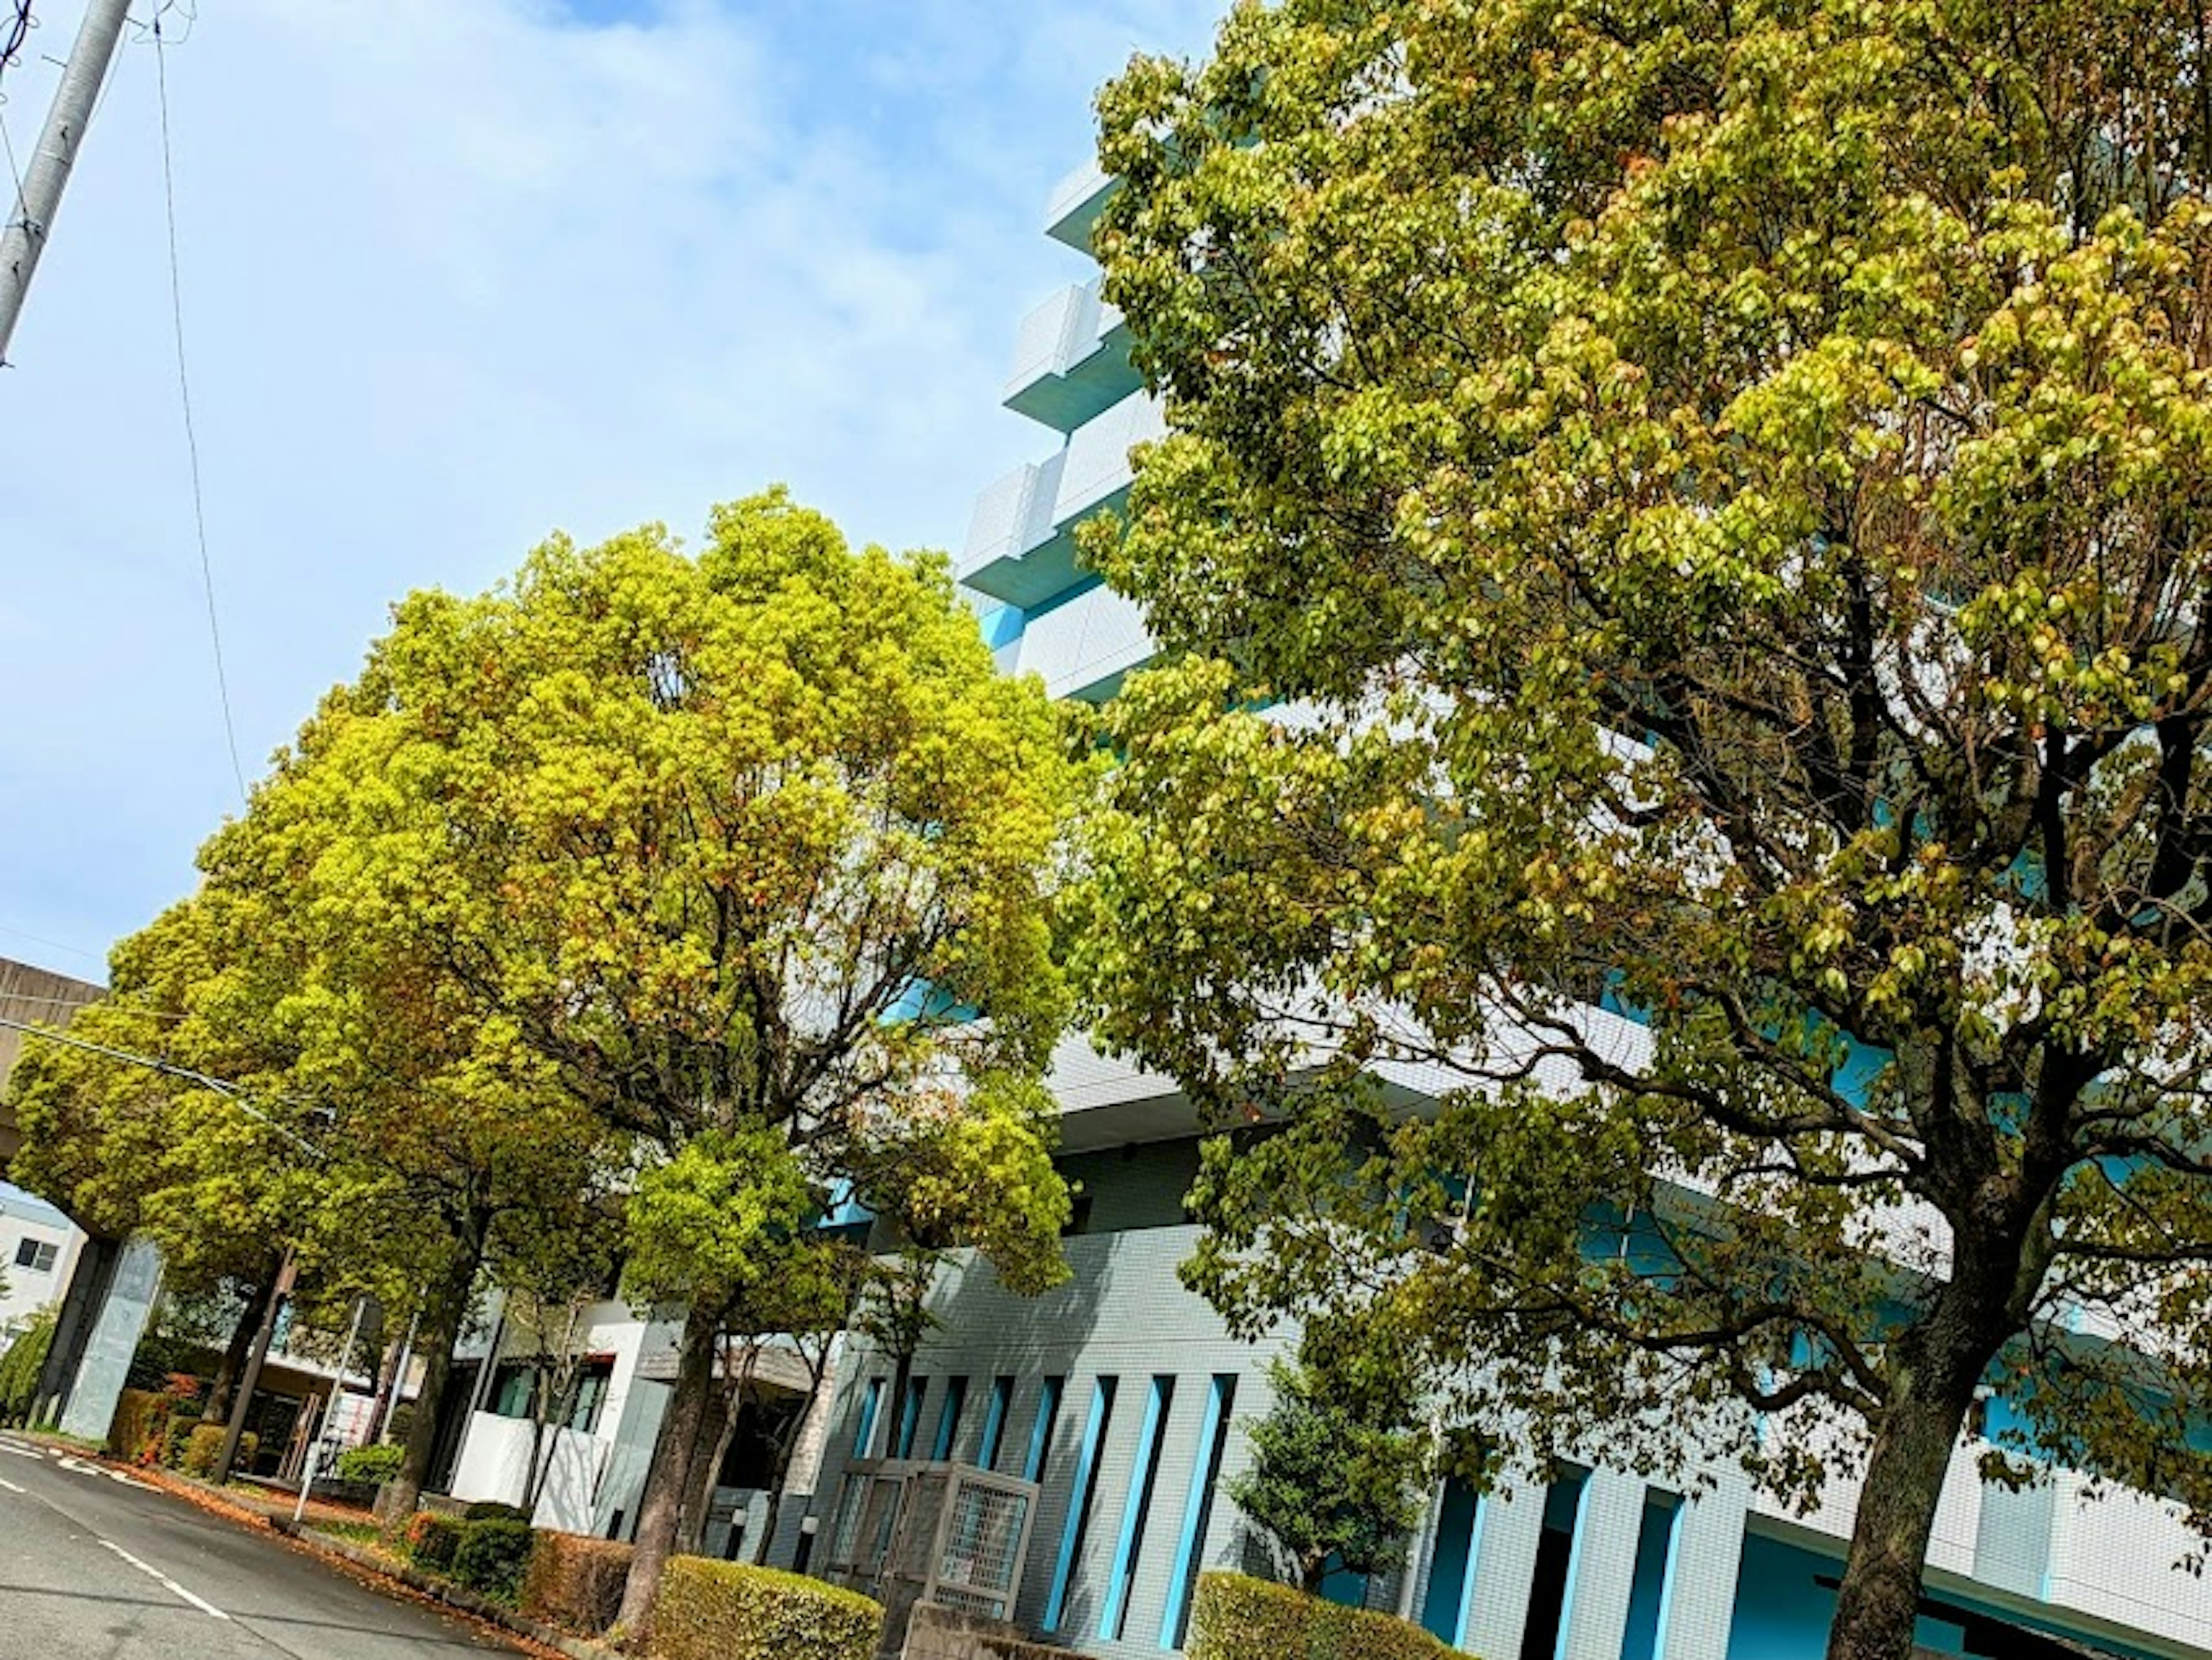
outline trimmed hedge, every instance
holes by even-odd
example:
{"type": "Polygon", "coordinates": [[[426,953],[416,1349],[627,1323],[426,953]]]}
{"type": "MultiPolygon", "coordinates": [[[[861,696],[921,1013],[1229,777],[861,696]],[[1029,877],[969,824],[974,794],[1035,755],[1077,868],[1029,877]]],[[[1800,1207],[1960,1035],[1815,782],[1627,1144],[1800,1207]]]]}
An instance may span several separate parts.
{"type": "Polygon", "coordinates": [[[533,1548],[533,1530],[526,1522],[498,1517],[464,1523],[463,1535],[453,1562],[452,1577],[458,1584],[511,1607],[517,1602],[533,1548]]]}
{"type": "Polygon", "coordinates": [[[1291,1587],[1234,1573],[1208,1572],[1200,1576],[1194,1604],[1188,1651],[1191,1660],[1449,1660],[1458,1654],[1421,1627],[1388,1614],[1346,1607],[1308,1596],[1291,1587]]]}
{"type": "Polygon", "coordinates": [[[417,1566],[433,1572],[449,1574],[469,1525],[456,1517],[429,1511],[419,1511],[409,1518],[401,1538],[410,1560],[417,1566]]]}
{"type": "Polygon", "coordinates": [[[634,1550],[628,1543],[546,1529],[538,1533],[523,1584],[520,1605],[522,1613],[587,1637],[598,1637],[612,1627],[617,1618],[634,1550]]]}
{"type": "Polygon", "coordinates": [[[489,1520],[517,1521],[528,1522],[530,1514],[520,1507],[501,1501],[469,1501],[460,1511],[463,1520],[472,1522],[489,1520]]]}
{"type": "Polygon", "coordinates": [[[404,1448],[390,1444],[354,1446],[340,1453],[336,1471],[339,1480],[376,1487],[398,1476],[404,1462],[404,1448]]]}
{"type": "Polygon", "coordinates": [[[137,1462],[152,1462],[159,1458],[167,1444],[167,1427],[175,1401],[163,1392],[125,1388],[121,1392],[106,1437],[106,1450],[112,1456],[137,1462]]]}
{"type": "Polygon", "coordinates": [[[871,1598],[798,1574],[696,1557],[678,1556],[667,1562],[652,1616],[649,1651],[654,1660],[872,1660],[881,1632],[884,1610],[871,1598]]]}
{"type": "Polygon", "coordinates": [[[182,1468],[191,1434],[201,1425],[202,1418],[196,1409],[187,1412],[173,1413],[165,1432],[161,1462],[168,1468],[182,1468]]]}
{"type": "MultiPolygon", "coordinates": [[[[203,1478],[211,1476],[228,1428],[224,1424],[202,1421],[193,1426],[185,1440],[180,1468],[188,1475],[203,1478]]],[[[258,1436],[250,1432],[242,1434],[234,1462],[238,1470],[249,1469],[258,1451],[258,1436]]]]}

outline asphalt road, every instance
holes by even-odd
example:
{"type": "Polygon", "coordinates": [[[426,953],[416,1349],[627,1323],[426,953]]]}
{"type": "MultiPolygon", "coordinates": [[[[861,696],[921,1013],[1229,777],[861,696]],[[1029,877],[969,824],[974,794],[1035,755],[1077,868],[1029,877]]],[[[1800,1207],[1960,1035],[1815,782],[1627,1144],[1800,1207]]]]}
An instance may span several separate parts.
{"type": "Polygon", "coordinates": [[[92,1462],[58,1456],[0,1435],[0,1660],[459,1660],[462,1654],[513,1654],[514,1649],[424,1607],[382,1594],[261,1530],[231,1521],[92,1462]]]}

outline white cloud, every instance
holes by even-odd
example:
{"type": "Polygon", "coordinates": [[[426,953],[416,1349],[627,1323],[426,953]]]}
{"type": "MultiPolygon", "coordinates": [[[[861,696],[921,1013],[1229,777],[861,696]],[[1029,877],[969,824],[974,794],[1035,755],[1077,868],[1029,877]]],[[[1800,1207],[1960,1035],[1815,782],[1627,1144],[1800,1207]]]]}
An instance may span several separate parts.
{"type": "MultiPolygon", "coordinates": [[[[596,27],[543,0],[222,0],[167,57],[193,382],[240,735],[250,770],[356,662],[391,600],[412,586],[482,587],[556,525],[589,538],[648,517],[693,530],[710,502],[782,477],[867,539],[957,544],[975,490],[1052,440],[994,407],[1018,316],[1081,265],[1037,234],[1046,189],[1085,154],[1090,90],[1142,41],[1186,48],[1202,41],[1212,0],[989,6],[970,0],[674,4],[596,27]]],[[[0,925],[99,949],[189,887],[191,848],[235,802],[216,718],[170,353],[153,47],[131,46],[87,145],[0,386],[0,925]]],[[[7,76],[5,115],[19,155],[27,148],[53,76],[37,57],[7,76]]],[[[47,0],[36,49],[58,57],[76,28],[78,0],[47,0]]]]}

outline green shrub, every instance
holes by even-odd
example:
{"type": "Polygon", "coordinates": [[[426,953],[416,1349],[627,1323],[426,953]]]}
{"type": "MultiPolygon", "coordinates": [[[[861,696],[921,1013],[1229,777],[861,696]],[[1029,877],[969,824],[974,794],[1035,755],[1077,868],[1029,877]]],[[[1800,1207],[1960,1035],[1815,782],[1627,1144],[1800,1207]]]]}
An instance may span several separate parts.
{"type": "Polygon", "coordinates": [[[469,1525],[458,1517],[426,1511],[418,1512],[409,1518],[401,1538],[410,1560],[425,1570],[442,1574],[450,1573],[469,1525]]]}
{"type": "Polygon", "coordinates": [[[460,1513],[464,1520],[471,1522],[487,1520],[529,1521],[529,1513],[518,1506],[498,1501],[475,1501],[465,1504],[460,1513]]]}
{"type": "Polygon", "coordinates": [[[177,1468],[182,1466],[191,1434],[203,1422],[200,1414],[194,1409],[172,1413],[164,1435],[161,1462],[166,1468],[177,1468]]]}
{"type": "Polygon", "coordinates": [[[336,1474],[343,1481],[380,1485],[397,1477],[404,1462],[404,1449],[398,1445],[381,1444],[351,1447],[340,1454],[336,1474]]]}
{"type": "Polygon", "coordinates": [[[511,1519],[489,1518],[463,1523],[463,1535],[453,1559],[452,1576],[458,1584],[512,1607],[517,1602],[532,1551],[534,1532],[527,1523],[511,1519]]]}
{"type": "Polygon", "coordinates": [[[34,1396],[40,1375],[51,1348],[57,1319],[56,1309],[50,1305],[33,1312],[27,1326],[0,1355],[0,1425],[17,1426],[27,1421],[36,1405],[34,1396]]]}
{"type": "Polygon", "coordinates": [[[654,1660],[872,1660],[881,1630],[884,1610],[867,1597],[798,1574],[681,1555],[668,1562],[652,1615],[649,1651],[654,1660]]]}
{"type": "Polygon", "coordinates": [[[140,1462],[154,1462],[166,1445],[167,1429],[173,1402],[171,1397],[160,1391],[125,1389],[121,1391],[107,1431],[106,1450],[113,1456],[140,1462]]]}
{"type": "Polygon", "coordinates": [[[523,1586],[520,1607],[524,1614],[588,1637],[599,1636],[617,1620],[634,1550],[629,1543],[550,1530],[538,1533],[523,1586]]]}
{"type": "Polygon", "coordinates": [[[1200,1576],[1194,1604],[1188,1652],[1191,1660],[1448,1660],[1458,1653],[1420,1627],[1388,1614],[1345,1607],[1304,1594],[1291,1587],[1233,1573],[1209,1572],[1200,1576]]]}
{"type": "MultiPolygon", "coordinates": [[[[193,1426],[185,1439],[181,1467],[185,1474],[204,1479],[211,1476],[227,1431],[224,1424],[203,1420],[193,1426]]],[[[235,1460],[235,1468],[241,1471],[250,1468],[258,1450],[258,1435],[249,1432],[241,1436],[235,1460]]]]}

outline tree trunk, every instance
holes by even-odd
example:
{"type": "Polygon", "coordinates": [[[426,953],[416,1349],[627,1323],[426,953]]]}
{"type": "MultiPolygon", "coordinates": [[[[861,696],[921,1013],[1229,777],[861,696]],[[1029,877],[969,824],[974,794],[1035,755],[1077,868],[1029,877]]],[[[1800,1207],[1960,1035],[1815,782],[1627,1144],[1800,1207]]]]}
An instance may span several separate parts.
{"type": "Polygon", "coordinates": [[[640,1506],[634,1554],[617,1623],[628,1645],[641,1651],[663,1571],[684,1532],[685,1512],[695,1483],[694,1469],[713,1389],[713,1365],[720,1322],[717,1315],[696,1308],[688,1312],[679,1347],[678,1371],[669,1406],[661,1423],[640,1506]]]}
{"type": "Polygon", "coordinates": [[[1872,1445],[1826,1653],[1828,1660],[1911,1660],[1926,1553],[1950,1457],[1959,1440],[1980,1368],[1955,1366],[1946,1379],[1923,1381],[1917,1392],[1912,1368],[1900,1368],[1900,1390],[1883,1418],[1872,1445]]]}
{"type": "Polygon", "coordinates": [[[734,1398],[718,1388],[713,1392],[701,1425],[699,1444],[703,1451],[695,1456],[694,1478],[686,1508],[684,1528],[678,1548],[680,1553],[696,1554],[702,1553],[705,1531],[721,1467],[738,1428],[739,1407],[734,1398]]]}
{"type": "Polygon", "coordinates": [[[248,1291],[246,1302],[210,1385],[210,1395],[202,1414],[204,1421],[228,1421],[232,1395],[274,1289],[274,1276],[271,1273],[248,1291]]]}
{"type": "MultiPolygon", "coordinates": [[[[377,1504],[378,1519],[393,1523],[414,1513],[428,1478],[436,1447],[443,1396],[452,1376],[453,1350],[459,1340],[479,1261],[471,1252],[433,1290],[422,1314],[418,1336],[424,1365],[423,1383],[416,1402],[400,1472],[380,1491],[377,1504]]],[[[487,1355],[485,1365],[491,1365],[495,1357],[487,1355]]]]}

